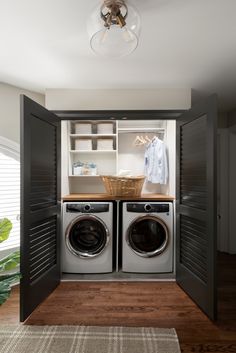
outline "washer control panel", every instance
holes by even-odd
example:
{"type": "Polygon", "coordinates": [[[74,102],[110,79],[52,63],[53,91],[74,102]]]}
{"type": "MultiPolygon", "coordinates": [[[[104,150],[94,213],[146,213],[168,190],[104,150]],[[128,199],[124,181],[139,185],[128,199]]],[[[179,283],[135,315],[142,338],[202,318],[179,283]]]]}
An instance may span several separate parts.
{"type": "Polygon", "coordinates": [[[83,203],[85,204],[80,203],[77,203],[73,204],[67,204],[66,207],[66,212],[73,213],[96,213],[109,212],[109,204],[97,204],[83,203]]]}
{"type": "Polygon", "coordinates": [[[148,203],[144,204],[136,203],[130,203],[126,205],[127,209],[127,212],[144,213],[151,213],[149,212],[158,213],[168,213],[169,211],[169,204],[158,204],[148,203]]]}

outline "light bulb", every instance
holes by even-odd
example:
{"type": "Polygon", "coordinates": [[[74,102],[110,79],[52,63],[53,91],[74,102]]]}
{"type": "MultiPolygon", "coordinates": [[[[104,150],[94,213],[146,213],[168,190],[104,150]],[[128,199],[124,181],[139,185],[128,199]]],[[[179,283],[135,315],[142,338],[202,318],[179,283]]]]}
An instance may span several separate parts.
{"type": "Polygon", "coordinates": [[[110,29],[103,29],[96,33],[91,39],[91,47],[95,53],[103,56],[110,57],[121,57],[125,55],[129,54],[136,49],[138,43],[138,39],[135,34],[128,30],[124,30],[117,26],[111,26],[110,29]]]}
{"type": "Polygon", "coordinates": [[[103,45],[105,45],[103,44],[107,41],[106,40],[108,33],[109,29],[106,28],[106,30],[105,28],[102,32],[101,30],[100,40],[100,44],[103,45]]]}
{"type": "Polygon", "coordinates": [[[135,50],[138,44],[138,39],[140,32],[141,27],[139,14],[131,4],[132,0],[130,0],[128,6],[128,14],[125,20],[126,25],[122,27],[118,24],[111,24],[110,28],[104,27],[104,20],[101,18],[100,13],[101,6],[98,6],[95,11],[91,15],[90,20],[87,24],[90,37],[90,45],[93,51],[97,54],[106,57],[116,58],[117,57],[122,57],[131,53],[135,50]]]}
{"type": "Polygon", "coordinates": [[[126,42],[130,42],[135,40],[135,37],[133,33],[129,30],[128,30],[126,26],[122,28],[122,33],[123,37],[126,42]]]}

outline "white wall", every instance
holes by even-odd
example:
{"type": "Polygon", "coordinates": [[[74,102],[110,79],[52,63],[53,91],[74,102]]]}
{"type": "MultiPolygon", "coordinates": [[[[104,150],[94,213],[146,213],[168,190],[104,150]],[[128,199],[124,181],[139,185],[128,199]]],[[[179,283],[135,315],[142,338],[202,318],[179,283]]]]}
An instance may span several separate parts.
{"type": "Polygon", "coordinates": [[[40,104],[45,106],[45,99],[44,95],[33,92],[9,85],[4,83],[0,83],[0,135],[13,141],[19,143],[20,141],[20,94],[23,94],[34,100],[40,104]]]}
{"type": "Polygon", "coordinates": [[[54,110],[145,110],[184,109],[189,109],[191,106],[191,89],[161,89],[145,90],[141,89],[125,90],[86,90],[52,89],[48,89],[46,92],[46,98],[45,105],[47,109],[54,110]]]}

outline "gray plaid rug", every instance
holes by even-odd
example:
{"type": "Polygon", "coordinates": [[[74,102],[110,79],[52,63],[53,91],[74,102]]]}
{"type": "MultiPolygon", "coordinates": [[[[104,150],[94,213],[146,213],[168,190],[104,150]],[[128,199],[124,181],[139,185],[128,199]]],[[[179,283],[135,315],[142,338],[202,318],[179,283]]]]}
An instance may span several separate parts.
{"type": "Polygon", "coordinates": [[[17,326],[0,326],[0,353],[180,353],[178,339],[174,329],[145,328],[113,327],[97,327],[75,326],[29,326],[19,325],[17,326]]]}

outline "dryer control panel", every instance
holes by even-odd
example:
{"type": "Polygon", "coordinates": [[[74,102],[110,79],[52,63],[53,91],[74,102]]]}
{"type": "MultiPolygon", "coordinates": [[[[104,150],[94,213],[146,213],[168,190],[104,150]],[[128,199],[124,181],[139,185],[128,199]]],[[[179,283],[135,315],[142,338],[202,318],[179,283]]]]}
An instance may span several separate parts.
{"type": "Polygon", "coordinates": [[[76,204],[68,204],[66,207],[66,212],[73,213],[91,213],[95,214],[96,213],[109,212],[109,204],[97,204],[87,203],[83,204],[79,203],[74,203],[76,204]]]}
{"type": "Polygon", "coordinates": [[[137,203],[131,203],[126,205],[127,207],[127,212],[144,213],[150,213],[148,212],[157,213],[168,213],[169,211],[169,204],[159,204],[147,203],[143,204],[137,203]]]}

